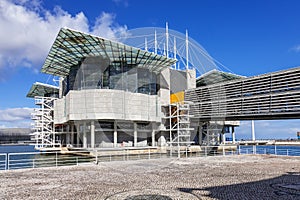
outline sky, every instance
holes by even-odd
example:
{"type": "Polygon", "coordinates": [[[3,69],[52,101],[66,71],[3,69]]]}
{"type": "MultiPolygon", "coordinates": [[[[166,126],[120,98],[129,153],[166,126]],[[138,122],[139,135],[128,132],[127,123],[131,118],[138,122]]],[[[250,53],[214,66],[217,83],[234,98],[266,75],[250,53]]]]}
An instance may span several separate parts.
{"type": "MultiPolygon", "coordinates": [[[[190,36],[205,48],[210,55],[233,73],[247,76],[251,76],[300,66],[300,1],[294,0],[243,0],[186,0],[168,1],[154,0],[148,1],[142,0],[0,0],[0,128],[15,127],[30,127],[30,114],[34,106],[33,100],[25,97],[32,84],[36,81],[53,84],[53,77],[40,73],[41,67],[60,28],[67,27],[107,38],[112,38],[117,34],[136,28],[147,27],[165,27],[165,23],[168,22],[169,28],[184,33],[187,29],[190,36]]],[[[275,121],[255,121],[256,138],[296,138],[296,132],[300,130],[300,120],[277,120],[275,121]]],[[[251,121],[242,121],[240,127],[236,129],[237,138],[251,138],[251,121]]]]}

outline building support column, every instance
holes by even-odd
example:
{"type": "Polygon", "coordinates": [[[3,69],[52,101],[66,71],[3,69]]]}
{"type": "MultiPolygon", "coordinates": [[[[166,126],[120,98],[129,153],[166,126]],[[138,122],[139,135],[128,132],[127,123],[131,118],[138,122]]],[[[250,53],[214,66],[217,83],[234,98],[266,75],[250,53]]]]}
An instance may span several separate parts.
{"type": "Polygon", "coordinates": [[[254,121],[253,119],[251,124],[253,125],[251,126],[252,132],[252,141],[253,141],[257,140],[255,138],[255,132],[254,121]]]}
{"type": "Polygon", "coordinates": [[[86,126],[86,122],[84,122],[83,129],[83,148],[87,148],[87,135],[86,131],[87,127],[86,126]]]}
{"type": "Polygon", "coordinates": [[[152,138],[151,136],[152,140],[152,147],[156,146],[155,143],[155,138],[156,124],[154,123],[152,123],[152,136],[151,134],[152,138]]]}
{"type": "Polygon", "coordinates": [[[225,144],[226,142],[226,136],[224,132],[222,132],[222,144],[225,144]]]}
{"type": "Polygon", "coordinates": [[[137,124],[138,123],[134,122],[134,147],[137,147],[137,124]]]}
{"type": "Polygon", "coordinates": [[[72,122],[71,129],[71,145],[74,145],[74,125],[72,122]]]}
{"type": "Polygon", "coordinates": [[[203,139],[202,137],[203,131],[203,124],[201,123],[199,123],[198,130],[198,141],[199,145],[202,145],[203,140],[202,142],[203,139]]]}
{"type": "Polygon", "coordinates": [[[70,125],[68,124],[66,128],[66,145],[69,145],[70,143],[70,125]]]}
{"type": "Polygon", "coordinates": [[[91,148],[95,148],[95,122],[93,121],[91,121],[91,148]]]}
{"type": "Polygon", "coordinates": [[[232,143],[235,144],[236,143],[235,134],[235,130],[234,126],[231,127],[232,133],[232,143]]]}
{"type": "Polygon", "coordinates": [[[77,138],[77,147],[80,147],[80,124],[78,124],[80,123],[76,124],[77,138]]]}
{"type": "Polygon", "coordinates": [[[116,149],[117,145],[117,123],[118,122],[114,121],[114,127],[113,140],[114,146],[116,149]]]}

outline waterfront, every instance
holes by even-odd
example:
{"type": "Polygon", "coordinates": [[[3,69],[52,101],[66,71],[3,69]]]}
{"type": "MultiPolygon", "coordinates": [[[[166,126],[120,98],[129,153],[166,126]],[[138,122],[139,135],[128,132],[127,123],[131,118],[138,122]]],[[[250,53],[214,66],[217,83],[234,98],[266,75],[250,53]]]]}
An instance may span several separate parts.
{"type": "MultiPolygon", "coordinates": [[[[299,152],[298,156],[299,154],[300,156],[300,146],[286,146],[288,145],[282,146],[266,145],[262,145],[260,146],[256,146],[256,152],[260,154],[275,154],[275,149],[279,156],[280,155],[286,155],[287,150],[289,150],[291,157],[293,154],[293,152],[299,152]]],[[[38,151],[34,149],[34,145],[0,145],[0,153],[14,153],[33,152],[38,152],[38,151]]],[[[242,152],[246,152],[247,149],[249,152],[253,151],[253,146],[247,146],[241,145],[243,146],[239,146],[239,150],[240,148],[242,152]]]]}
{"type": "Polygon", "coordinates": [[[299,169],[300,161],[300,157],[293,157],[265,155],[234,155],[232,156],[227,156],[187,158],[179,159],[174,158],[150,160],[107,162],[96,165],[90,165],[54,168],[27,169],[8,171],[0,171],[0,179],[1,183],[0,194],[0,198],[5,199],[113,199],[192,199],[204,199],[208,200],[215,199],[246,199],[250,200],[263,199],[288,199],[295,200],[300,198],[300,173],[299,169]]]}
{"type": "MultiPolygon", "coordinates": [[[[89,156],[86,152],[64,153],[62,154],[58,152],[41,152],[34,150],[34,146],[22,145],[5,145],[0,147],[0,170],[7,170],[29,168],[52,167],[71,165],[78,165],[82,163],[93,163],[117,161],[122,161],[141,160],[150,159],[175,158],[178,156],[177,152],[169,153],[171,152],[163,153],[159,153],[151,152],[151,149],[145,149],[141,152],[137,151],[130,152],[125,148],[117,153],[113,151],[104,151],[105,153],[101,153],[101,150],[95,150],[92,152],[93,156],[89,156]]],[[[180,156],[184,158],[189,157],[224,156],[232,155],[253,154],[275,155],[282,156],[300,156],[300,146],[239,146],[236,151],[234,150],[219,148],[219,151],[213,150],[213,147],[203,147],[201,152],[196,152],[190,153],[186,151],[183,151],[180,156]]]]}
{"type": "Polygon", "coordinates": [[[10,144],[6,145],[0,145],[0,153],[15,153],[32,152],[36,152],[38,151],[34,149],[34,145],[23,145],[10,144]]]}
{"type": "Polygon", "coordinates": [[[265,145],[249,146],[245,145],[247,146],[241,145],[243,146],[239,146],[239,152],[243,154],[268,154],[279,155],[296,156],[300,156],[300,146],[292,146],[282,145],[284,146],[276,145],[265,145]]]}

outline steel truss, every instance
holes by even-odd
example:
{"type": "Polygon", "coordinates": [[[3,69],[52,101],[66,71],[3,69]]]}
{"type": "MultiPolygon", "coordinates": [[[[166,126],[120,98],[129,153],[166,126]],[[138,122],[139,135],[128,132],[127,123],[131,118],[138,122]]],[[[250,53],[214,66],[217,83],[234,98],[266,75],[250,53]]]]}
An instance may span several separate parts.
{"type": "Polygon", "coordinates": [[[32,114],[32,120],[34,120],[33,127],[34,132],[32,134],[32,139],[36,141],[35,146],[36,149],[39,149],[47,147],[51,147],[60,146],[60,143],[56,143],[55,140],[55,131],[53,115],[54,107],[53,109],[54,101],[58,98],[48,97],[35,97],[35,105],[39,106],[39,108],[34,109],[34,111],[32,114]]]}

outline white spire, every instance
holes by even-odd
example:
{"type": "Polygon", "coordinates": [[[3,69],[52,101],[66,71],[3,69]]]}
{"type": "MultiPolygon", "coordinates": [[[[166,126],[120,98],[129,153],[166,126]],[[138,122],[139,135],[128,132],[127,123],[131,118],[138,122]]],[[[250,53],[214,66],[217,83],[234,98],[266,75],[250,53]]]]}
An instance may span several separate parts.
{"type": "Polygon", "coordinates": [[[154,38],[155,36],[154,40],[155,50],[155,54],[157,54],[157,36],[156,31],[155,29],[155,33],[154,38]]]}
{"type": "Polygon", "coordinates": [[[188,33],[188,32],[186,29],[186,69],[189,69],[189,50],[188,52],[189,48],[188,33]]]}
{"type": "MultiPolygon", "coordinates": [[[[175,60],[177,56],[176,51],[177,51],[176,46],[176,38],[174,35],[174,58],[175,60]]],[[[174,63],[174,67],[176,70],[176,63],[174,63]]]]}
{"type": "Polygon", "coordinates": [[[145,50],[148,51],[148,49],[147,38],[145,36],[145,50]]]}
{"type": "Polygon", "coordinates": [[[166,22],[166,57],[169,57],[168,50],[169,52],[169,39],[168,26],[168,22],[166,22]]]}

